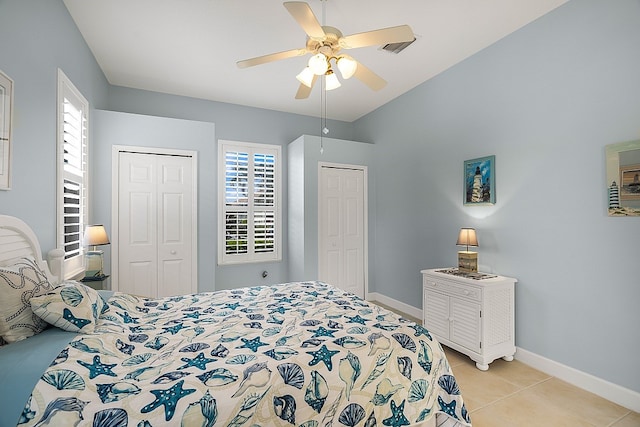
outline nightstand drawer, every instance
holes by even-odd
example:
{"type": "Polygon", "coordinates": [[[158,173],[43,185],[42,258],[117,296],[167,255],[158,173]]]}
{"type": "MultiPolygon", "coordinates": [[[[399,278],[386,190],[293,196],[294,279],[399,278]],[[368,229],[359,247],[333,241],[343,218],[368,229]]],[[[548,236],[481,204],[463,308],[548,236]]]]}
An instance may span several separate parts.
{"type": "Polygon", "coordinates": [[[429,277],[424,277],[424,286],[428,289],[435,290],[442,293],[453,296],[458,296],[468,298],[475,301],[481,301],[481,294],[480,289],[474,287],[455,284],[440,280],[435,280],[429,277]]]}

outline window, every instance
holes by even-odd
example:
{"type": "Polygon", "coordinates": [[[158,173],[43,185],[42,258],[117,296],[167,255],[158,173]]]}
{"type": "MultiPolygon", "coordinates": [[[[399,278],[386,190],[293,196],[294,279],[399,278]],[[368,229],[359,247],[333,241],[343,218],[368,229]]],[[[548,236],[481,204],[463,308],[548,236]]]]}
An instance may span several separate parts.
{"type": "Polygon", "coordinates": [[[281,187],[280,183],[281,167],[280,161],[281,147],[276,145],[258,144],[225,141],[220,141],[218,154],[219,162],[219,234],[218,260],[219,264],[226,264],[271,261],[281,260],[281,187]]]}
{"type": "Polygon", "coordinates": [[[58,69],[57,136],[57,234],[58,246],[65,251],[64,272],[65,278],[75,277],[83,271],[83,259],[84,251],[82,243],[82,236],[84,228],[88,222],[87,195],[88,182],[87,169],[88,102],[76,88],[62,71],[58,69]]]}

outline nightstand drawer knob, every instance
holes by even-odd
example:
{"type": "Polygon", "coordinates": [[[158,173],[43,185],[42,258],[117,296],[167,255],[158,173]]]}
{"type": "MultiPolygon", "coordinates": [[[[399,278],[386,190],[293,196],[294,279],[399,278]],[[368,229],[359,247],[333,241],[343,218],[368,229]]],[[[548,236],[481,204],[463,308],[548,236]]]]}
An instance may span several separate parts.
{"type": "Polygon", "coordinates": [[[171,250],[170,253],[171,255],[175,255],[177,252],[175,250],[171,250]]]}

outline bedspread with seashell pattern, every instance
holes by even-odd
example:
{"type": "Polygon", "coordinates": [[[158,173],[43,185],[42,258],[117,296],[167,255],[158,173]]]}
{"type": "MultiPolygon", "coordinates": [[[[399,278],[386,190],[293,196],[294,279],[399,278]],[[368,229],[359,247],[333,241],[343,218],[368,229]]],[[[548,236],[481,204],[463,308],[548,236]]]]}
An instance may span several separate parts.
{"type": "Polygon", "coordinates": [[[35,387],[20,419],[20,426],[62,425],[121,426],[143,427],[172,425],[195,426],[397,426],[418,424],[434,416],[450,425],[469,426],[470,422],[460,391],[441,347],[424,327],[322,282],[298,282],[157,299],[147,299],[117,292],[108,300],[109,308],[101,317],[96,333],[77,336],[52,363],[35,387]]]}

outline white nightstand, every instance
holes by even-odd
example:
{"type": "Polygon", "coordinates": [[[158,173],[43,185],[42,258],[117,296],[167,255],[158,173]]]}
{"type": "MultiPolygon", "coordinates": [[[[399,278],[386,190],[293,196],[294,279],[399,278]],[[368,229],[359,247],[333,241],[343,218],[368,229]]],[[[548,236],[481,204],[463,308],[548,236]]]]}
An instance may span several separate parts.
{"type": "Polygon", "coordinates": [[[480,273],[461,275],[453,268],[423,270],[423,325],[443,344],[469,356],[475,362],[478,369],[487,370],[491,362],[500,357],[508,361],[512,360],[515,353],[514,291],[516,279],[492,274],[480,273]]]}
{"type": "Polygon", "coordinates": [[[110,275],[106,275],[99,279],[94,279],[88,280],[84,278],[80,280],[83,284],[97,290],[111,290],[110,279],[110,275]]]}

